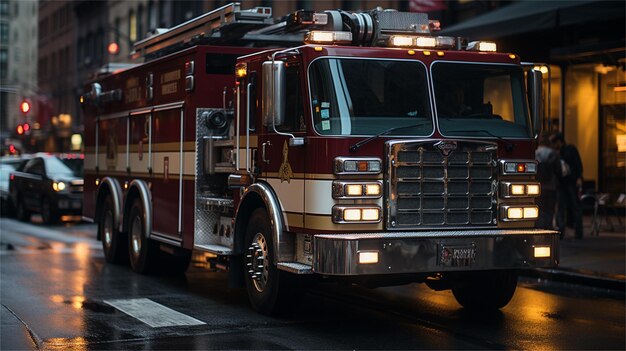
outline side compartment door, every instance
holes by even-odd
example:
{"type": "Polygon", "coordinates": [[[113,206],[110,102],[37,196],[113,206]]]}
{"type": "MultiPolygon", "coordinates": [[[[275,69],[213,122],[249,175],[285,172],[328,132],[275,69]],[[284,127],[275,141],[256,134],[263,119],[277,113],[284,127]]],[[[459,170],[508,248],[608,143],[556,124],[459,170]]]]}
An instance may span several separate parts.
{"type": "Polygon", "coordinates": [[[259,146],[261,155],[259,163],[262,171],[262,177],[273,187],[281,206],[286,227],[290,231],[296,231],[304,227],[304,202],[305,154],[306,145],[290,146],[291,135],[301,138],[305,136],[306,129],[303,99],[303,69],[299,61],[290,61],[285,64],[285,105],[285,117],[282,125],[276,126],[276,131],[270,120],[269,125],[263,127],[263,131],[260,137],[259,146]]]}
{"type": "Polygon", "coordinates": [[[152,158],[151,190],[152,196],[152,233],[176,240],[181,240],[182,220],[182,185],[184,173],[184,150],[183,145],[184,111],[182,103],[153,109],[152,122],[150,151],[152,158]]]}

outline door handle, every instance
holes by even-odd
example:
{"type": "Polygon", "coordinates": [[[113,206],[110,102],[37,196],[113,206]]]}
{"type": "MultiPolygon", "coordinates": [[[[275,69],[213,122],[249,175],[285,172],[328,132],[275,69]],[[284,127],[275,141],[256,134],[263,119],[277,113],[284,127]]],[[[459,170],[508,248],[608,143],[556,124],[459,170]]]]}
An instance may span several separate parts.
{"type": "Polygon", "coordinates": [[[266,158],[266,146],[271,146],[271,145],[270,141],[267,141],[262,144],[262,161],[267,164],[269,164],[270,161],[266,158]]]}

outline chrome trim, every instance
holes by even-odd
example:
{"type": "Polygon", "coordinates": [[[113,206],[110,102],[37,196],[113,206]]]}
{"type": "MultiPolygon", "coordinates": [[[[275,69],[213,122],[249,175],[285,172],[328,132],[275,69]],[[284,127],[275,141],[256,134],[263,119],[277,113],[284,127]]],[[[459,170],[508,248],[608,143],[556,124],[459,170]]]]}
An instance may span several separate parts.
{"type": "Polygon", "coordinates": [[[536,165],[535,169],[537,170],[538,166],[538,162],[536,160],[520,159],[501,159],[500,161],[499,159],[500,169],[501,175],[505,175],[526,176],[531,176],[536,175],[537,172],[526,172],[522,173],[512,172],[506,172],[505,169],[505,163],[533,163],[536,165]]]}
{"type": "Polygon", "coordinates": [[[382,218],[382,210],[379,205],[362,204],[357,205],[337,205],[333,206],[331,211],[332,215],[332,219],[333,223],[340,224],[366,224],[377,223],[381,222],[382,218]],[[343,211],[347,209],[377,209],[379,213],[378,219],[374,221],[370,220],[348,221],[344,220],[343,215],[343,211]]]}
{"type": "Polygon", "coordinates": [[[230,189],[238,189],[242,187],[241,181],[243,177],[242,175],[238,174],[230,174],[228,177],[227,182],[229,190],[230,189]]]}
{"type": "Polygon", "coordinates": [[[96,116],[95,135],[95,168],[97,173],[99,173],[99,130],[100,118],[96,116]]]}
{"type": "Polygon", "coordinates": [[[489,230],[481,232],[473,230],[467,231],[398,232],[388,233],[315,235],[313,239],[314,254],[313,259],[313,271],[318,274],[342,276],[385,274],[430,273],[522,268],[553,267],[559,263],[559,232],[545,230],[529,229],[527,230],[489,230]],[[443,247],[472,246],[477,254],[469,266],[452,266],[441,263],[440,258],[443,247]],[[379,263],[358,264],[358,251],[379,251],[379,263]],[[551,258],[534,258],[533,247],[538,245],[551,247],[551,258]]]}
{"type": "Polygon", "coordinates": [[[174,246],[181,247],[183,242],[170,239],[164,236],[164,234],[161,234],[157,232],[154,232],[149,235],[150,238],[160,242],[168,244],[174,246]]]}
{"type": "MultiPolygon", "coordinates": [[[[424,62],[416,59],[393,59],[387,58],[365,57],[330,56],[319,56],[312,60],[308,65],[305,72],[308,91],[308,99],[307,103],[310,110],[310,120],[311,126],[314,126],[314,115],[313,110],[311,92],[310,76],[309,74],[311,66],[315,61],[323,59],[350,59],[367,60],[390,61],[401,61],[416,62],[422,65],[425,69],[426,85],[429,94],[428,99],[430,106],[430,115],[433,129],[430,134],[422,136],[397,135],[389,134],[384,136],[393,137],[413,137],[428,138],[433,136],[437,128],[436,125],[436,120],[434,112],[435,107],[433,104],[433,93],[431,87],[428,68],[424,62]]],[[[374,134],[366,135],[344,135],[340,134],[336,135],[325,135],[319,134],[315,128],[311,128],[315,136],[325,137],[349,137],[360,138],[372,136],[374,134]]],[[[304,45],[307,47],[314,47],[320,45],[304,45]]]]}
{"type": "MultiPolygon", "coordinates": [[[[261,197],[267,209],[271,225],[274,244],[274,263],[289,261],[293,259],[293,253],[288,249],[290,248],[285,236],[283,235],[284,231],[284,222],[278,200],[270,186],[267,183],[257,182],[245,189],[242,197],[239,203],[241,204],[245,202],[246,197],[251,193],[255,193],[261,197]]],[[[235,217],[235,224],[241,220],[237,218],[239,213],[237,213],[235,217]]]]}
{"type": "Polygon", "coordinates": [[[130,116],[129,116],[125,119],[127,119],[126,128],[127,129],[126,136],[126,172],[130,174],[130,116]]]}
{"type": "Polygon", "coordinates": [[[334,174],[339,175],[373,175],[382,173],[383,169],[383,165],[381,159],[377,157],[344,157],[340,156],[335,158],[333,164],[334,162],[333,170],[334,174]],[[371,171],[364,171],[348,172],[338,169],[339,164],[341,164],[343,169],[343,163],[346,161],[378,161],[380,164],[380,170],[375,172],[371,171]]]}
{"type": "Polygon", "coordinates": [[[514,207],[518,208],[522,208],[522,212],[524,208],[531,208],[529,207],[537,208],[538,214],[539,212],[539,207],[535,204],[511,204],[509,205],[500,205],[499,208],[500,216],[499,216],[501,221],[504,222],[528,222],[537,221],[540,217],[534,218],[509,219],[508,219],[506,215],[507,215],[507,210],[510,208],[514,207]]]}
{"type": "Polygon", "coordinates": [[[382,197],[383,191],[383,186],[381,181],[345,181],[335,180],[332,184],[332,195],[334,199],[377,199],[382,197]],[[350,196],[345,194],[345,185],[361,185],[363,189],[363,195],[359,196],[350,196]],[[380,191],[379,195],[366,195],[365,193],[367,185],[372,185],[376,184],[380,186],[380,191]]]}
{"type": "MultiPolygon", "coordinates": [[[[151,194],[149,188],[145,181],[137,179],[131,181],[128,187],[129,191],[134,188],[137,188],[139,195],[140,200],[142,203],[145,212],[144,223],[146,230],[146,237],[149,238],[151,237],[152,229],[152,217],[151,194]]],[[[125,201],[128,202],[128,197],[125,201]]]]}
{"type": "Polygon", "coordinates": [[[183,185],[184,163],[184,154],[183,150],[184,138],[184,110],[181,105],[180,112],[180,126],[179,159],[179,196],[178,200],[179,204],[178,211],[178,234],[182,234],[182,230],[183,202],[183,185]]]}
{"type": "Polygon", "coordinates": [[[129,114],[130,116],[134,116],[138,115],[147,114],[152,112],[153,108],[149,107],[150,108],[142,108],[131,110],[130,110],[129,114]]]}
{"type": "Polygon", "coordinates": [[[246,172],[253,173],[250,164],[250,118],[251,120],[250,111],[250,104],[251,100],[250,95],[252,83],[247,83],[246,98],[246,172]]]}
{"type": "Polygon", "coordinates": [[[502,181],[500,184],[500,197],[505,199],[514,198],[518,199],[521,198],[530,198],[537,197],[541,195],[541,184],[538,182],[519,182],[502,181]],[[520,195],[516,195],[510,194],[510,185],[522,185],[526,186],[531,185],[538,185],[540,190],[538,194],[530,195],[526,194],[520,195]]]}
{"type": "Polygon", "coordinates": [[[176,102],[165,104],[153,106],[153,111],[156,112],[173,109],[181,108],[183,107],[185,102],[183,101],[178,101],[180,102],[176,102]]]}
{"type": "Polygon", "coordinates": [[[98,186],[96,200],[103,190],[105,184],[109,189],[112,197],[113,203],[113,213],[114,217],[113,219],[115,227],[122,231],[123,216],[122,207],[123,194],[122,189],[117,179],[108,176],[103,178],[100,182],[98,186]]]}
{"type": "Polygon", "coordinates": [[[82,216],[81,215],[81,220],[85,222],[91,223],[95,223],[94,219],[90,217],[82,216]]]}
{"type": "Polygon", "coordinates": [[[296,262],[280,262],[282,263],[278,263],[277,268],[281,270],[289,272],[295,274],[313,274],[312,266],[296,262]]]}
{"type": "Polygon", "coordinates": [[[241,114],[240,109],[241,111],[240,104],[240,87],[241,86],[237,85],[236,90],[236,102],[237,106],[236,111],[236,147],[234,155],[236,160],[236,170],[240,170],[240,159],[239,154],[240,146],[240,142],[239,138],[240,134],[240,120],[241,114]]]}
{"type": "Polygon", "coordinates": [[[179,102],[157,105],[153,106],[143,107],[139,109],[131,110],[127,110],[119,112],[103,115],[96,117],[100,120],[106,120],[124,117],[126,117],[133,113],[137,111],[145,111],[152,110],[152,112],[156,112],[161,111],[179,108],[182,108],[184,105],[184,101],[179,101],[179,102]]]}

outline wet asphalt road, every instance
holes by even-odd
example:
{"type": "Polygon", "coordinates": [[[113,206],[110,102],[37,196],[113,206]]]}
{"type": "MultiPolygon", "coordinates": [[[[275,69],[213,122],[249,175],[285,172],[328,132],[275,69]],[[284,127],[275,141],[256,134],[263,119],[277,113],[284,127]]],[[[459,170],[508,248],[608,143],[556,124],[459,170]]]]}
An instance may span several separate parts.
{"type": "Polygon", "coordinates": [[[300,298],[290,313],[280,318],[262,316],[250,310],[244,289],[229,289],[225,273],[208,271],[199,261],[183,276],[142,276],[132,273],[128,267],[105,265],[99,242],[95,238],[95,226],[90,224],[64,224],[46,227],[2,218],[0,222],[0,299],[1,305],[0,349],[92,350],[219,349],[626,349],[624,294],[588,287],[522,279],[512,302],[500,312],[489,315],[474,315],[460,308],[449,291],[435,292],[420,284],[374,289],[322,284],[300,298]],[[111,300],[145,298],[204,323],[191,326],[153,327],[104,302],[111,300]]]}

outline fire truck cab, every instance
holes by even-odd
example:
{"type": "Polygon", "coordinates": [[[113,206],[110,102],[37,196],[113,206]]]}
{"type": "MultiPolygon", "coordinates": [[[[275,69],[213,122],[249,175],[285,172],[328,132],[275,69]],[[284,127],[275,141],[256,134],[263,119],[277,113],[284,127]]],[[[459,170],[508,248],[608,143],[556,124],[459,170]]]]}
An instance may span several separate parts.
{"type": "Polygon", "coordinates": [[[135,44],[135,57],[144,62],[87,83],[82,99],[85,113],[85,217],[96,222],[107,263],[130,262],[132,269],[140,273],[161,269],[186,270],[193,250],[208,253],[216,267],[227,270],[233,282],[245,284],[253,308],[263,313],[274,313],[291,298],[298,279],[328,278],[373,286],[423,282],[435,289],[451,289],[459,303],[468,308],[498,309],[505,306],[514,294],[519,269],[555,266],[559,260],[558,232],[534,227],[540,211],[534,199],[540,194],[534,151],[541,126],[541,73],[525,66],[515,54],[497,52],[496,44],[435,35],[439,25],[425,15],[377,9],[356,14],[334,9],[322,12],[298,11],[276,22],[269,7],[242,10],[235,2],[135,44]]]}

